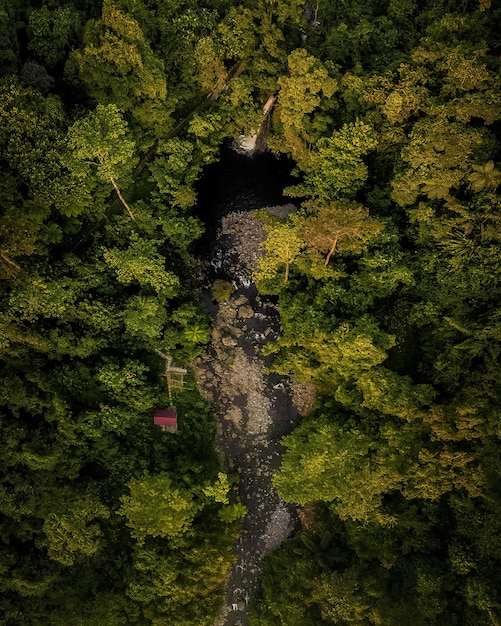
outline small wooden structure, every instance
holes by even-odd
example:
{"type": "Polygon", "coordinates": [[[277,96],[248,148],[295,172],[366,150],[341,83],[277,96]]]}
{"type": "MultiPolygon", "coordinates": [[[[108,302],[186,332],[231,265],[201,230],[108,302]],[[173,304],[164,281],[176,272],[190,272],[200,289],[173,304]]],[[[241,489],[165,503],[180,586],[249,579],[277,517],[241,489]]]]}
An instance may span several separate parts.
{"type": "Polygon", "coordinates": [[[155,411],[154,418],[154,424],[160,427],[162,431],[167,432],[173,433],[177,431],[177,412],[174,406],[167,409],[159,409],[155,411]]]}
{"type": "Polygon", "coordinates": [[[165,372],[164,372],[168,386],[169,400],[172,406],[172,389],[178,389],[183,387],[184,383],[184,376],[187,372],[187,369],[172,366],[172,357],[165,355],[158,350],[154,350],[158,355],[165,359],[166,363],[165,372]]]}
{"type": "Polygon", "coordinates": [[[154,350],[158,355],[165,359],[166,365],[164,374],[167,382],[170,406],[169,408],[156,410],[154,416],[154,424],[160,426],[163,431],[172,433],[177,431],[177,413],[176,409],[173,405],[172,390],[182,388],[184,384],[184,376],[187,372],[187,369],[172,366],[172,357],[165,355],[158,350],[154,350]]]}

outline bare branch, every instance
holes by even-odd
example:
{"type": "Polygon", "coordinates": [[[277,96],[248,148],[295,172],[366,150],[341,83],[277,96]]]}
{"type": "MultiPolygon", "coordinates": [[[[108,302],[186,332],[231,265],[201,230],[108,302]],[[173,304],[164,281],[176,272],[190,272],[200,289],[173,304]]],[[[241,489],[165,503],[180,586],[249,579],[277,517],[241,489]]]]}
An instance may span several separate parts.
{"type": "Polygon", "coordinates": [[[17,263],[13,261],[7,256],[4,253],[0,253],[0,257],[9,264],[14,267],[19,271],[21,270],[21,268],[17,263]]]}
{"type": "Polygon", "coordinates": [[[132,220],[136,220],[129,206],[123,197],[118,186],[115,181],[113,177],[109,177],[117,194],[119,198],[127,210],[132,220]]]}

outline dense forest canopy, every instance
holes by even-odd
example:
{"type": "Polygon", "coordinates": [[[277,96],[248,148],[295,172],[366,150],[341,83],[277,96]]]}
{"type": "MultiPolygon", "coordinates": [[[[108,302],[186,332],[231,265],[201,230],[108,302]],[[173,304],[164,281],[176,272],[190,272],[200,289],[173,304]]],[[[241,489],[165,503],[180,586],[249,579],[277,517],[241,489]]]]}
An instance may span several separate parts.
{"type": "Polygon", "coordinates": [[[191,379],[176,400],[185,426],[168,437],[152,426],[152,412],[169,401],[157,348],[187,366],[209,337],[209,319],[199,302],[194,243],[204,231],[194,212],[197,182],[205,165],[216,161],[223,139],[259,131],[265,103],[274,94],[267,147],[294,160],[296,182],[285,190],[301,208],[284,220],[266,218],[268,237],[256,279],[260,291],[279,301],[283,336],[270,347],[276,372],[314,384],[318,406],[284,442],[287,450],[274,483],[284,499],[302,506],[302,530],[267,561],[262,602],[255,606],[250,623],[263,626],[347,625],[476,626],[501,625],[501,430],[501,202],[497,192],[501,184],[501,9],[492,0],[244,0],[73,0],[0,0],[0,348],[1,352],[0,611],[4,625],[211,625],[217,612],[242,509],[235,501],[232,477],[221,471],[212,447],[214,421],[191,379]]]}

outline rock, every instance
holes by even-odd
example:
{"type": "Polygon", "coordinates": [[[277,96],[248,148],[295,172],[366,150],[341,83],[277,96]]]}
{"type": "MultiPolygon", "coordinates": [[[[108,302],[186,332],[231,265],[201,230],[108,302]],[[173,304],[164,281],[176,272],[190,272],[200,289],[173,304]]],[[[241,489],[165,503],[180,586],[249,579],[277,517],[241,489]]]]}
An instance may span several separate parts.
{"type": "Polygon", "coordinates": [[[216,327],[214,327],[212,331],[212,340],[214,344],[217,344],[221,337],[221,335],[220,330],[216,327]]]}
{"type": "Polygon", "coordinates": [[[234,347],[237,345],[237,341],[232,337],[231,336],[227,336],[222,339],[222,341],[223,345],[227,347],[234,347]]]}
{"type": "Polygon", "coordinates": [[[228,322],[234,319],[236,314],[236,311],[234,306],[233,306],[229,303],[224,303],[224,304],[220,306],[220,318],[222,321],[226,321],[228,322]]]}
{"type": "Polygon", "coordinates": [[[269,213],[280,219],[285,219],[289,214],[298,210],[296,206],[289,202],[288,204],[276,206],[269,207],[265,207],[264,211],[265,209],[269,213]]]}
{"type": "Polygon", "coordinates": [[[247,297],[245,295],[241,294],[233,301],[233,304],[237,307],[247,303],[248,301],[247,297]]]}
{"type": "Polygon", "coordinates": [[[238,310],[238,315],[240,318],[247,319],[251,318],[255,315],[254,314],[253,308],[247,305],[242,305],[238,310]]]}

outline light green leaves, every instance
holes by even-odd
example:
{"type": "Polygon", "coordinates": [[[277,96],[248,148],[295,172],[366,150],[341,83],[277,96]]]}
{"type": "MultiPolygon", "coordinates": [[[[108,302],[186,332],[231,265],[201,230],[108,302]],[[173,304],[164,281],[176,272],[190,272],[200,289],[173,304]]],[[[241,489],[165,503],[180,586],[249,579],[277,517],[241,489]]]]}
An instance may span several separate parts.
{"type": "Polygon", "coordinates": [[[401,206],[407,206],[415,203],[421,193],[431,198],[443,198],[449,200],[452,193],[458,190],[467,177],[475,154],[480,148],[484,140],[484,132],[457,122],[451,121],[442,115],[435,117],[428,117],[416,122],[409,138],[409,143],[402,151],[402,159],[406,164],[406,169],[395,177],[393,184],[393,198],[401,206]]]}
{"type": "MultiPolygon", "coordinates": [[[[284,282],[288,283],[291,264],[298,262],[302,256],[312,264],[308,271],[315,277],[326,277],[326,271],[318,271],[319,254],[324,256],[324,266],[328,265],[334,253],[343,252],[354,254],[361,254],[379,234],[384,228],[383,223],[371,217],[365,207],[354,203],[340,202],[317,206],[312,202],[303,203],[305,211],[296,214],[286,222],[263,226],[269,233],[262,245],[265,254],[259,259],[258,270],[255,275],[255,281],[261,282],[275,279],[278,273],[284,268],[284,282]]],[[[267,289],[265,284],[260,287],[267,289]]]]}
{"type": "Polygon", "coordinates": [[[337,81],[329,75],[327,68],[317,59],[307,53],[303,48],[293,50],[288,59],[288,75],[282,77],[278,80],[280,89],[277,105],[277,113],[284,139],[278,140],[278,146],[285,152],[289,152],[301,168],[305,169],[308,165],[310,160],[310,144],[316,139],[317,133],[312,124],[316,112],[326,100],[332,97],[338,87],[337,81]]]}
{"type": "Polygon", "coordinates": [[[68,150],[66,164],[77,176],[85,177],[93,172],[96,177],[103,182],[129,175],[135,163],[135,143],[128,134],[128,126],[115,104],[99,105],[85,117],[75,122],[68,132],[67,139],[68,150]]]}
{"type": "Polygon", "coordinates": [[[190,341],[194,343],[208,343],[210,336],[210,331],[206,326],[195,325],[188,328],[184,331],[184,336],[190,341]]]}
{"type": "Polygon", "coordinates": [[[114,271],[119,282],[127,285],[137,283],[144,287],[152,289],[159,295],[166,297],[172,297],[178,292],[179,280],[174,274],[166,270],[164,257],[158,253],[155,241],[138,239],[131,242],[130,246],[123,250],[116,248],[104,250],[103,255],[106,261],[114,271]]]}
{"type": "Polygon", "coordinates": [[[285,439],[286,453],[283,459],[281,470],[274,476],[274,484],[279,492],[286,500],[302,504],[315,500],[330,502],[341,519],[349,519],[366,521],[375,517],[380,506],[383,494],[398,487],[400,480],[394,468],[384,461],[384,450],[378,452],[372,438],[354,429],[343,428],[334,423],[321,420],[303,427],[285,439]]]}
{"type": "Polygon", "coordinates": [[[228,496],[230,488],[230,483],[227,475],[223,472],[219,472],[217,480],[212,484],[207,485],[202,489],[203,493],[207,498],[211,499],[215,502],[224,504],[228,504],[229,500],[228,496]]]}
{"type": "Polygon", "coordinates": [[[310,195],[328,201],[340,198],[353,198],[358,190],[362,187],[368,177],[368,170],[362,158],[377,146],[377,133],[371,125],[359,120],[343,125],[339,131],[335,131],[330,137],[322,137],[311,152],[309,161],[304,168],[306,172],[304,182],[287,190],[290,195],[310,195]]]}
{"type": "Polygon", "coordinates": [[[120,497],[122,504],[119,513],[127,518],[126,524],[130,528],[132,536],[142,545],[148,536],[157,537],[166,537],[175,541],[181,539],[185,534],[189,534],[194,517],[199,509],[199,505],[194,502],[193,496],[188,490],[175,487],[167,474],[163,473],[154,476],[146,474],[141,478],[129,482],[130,495],[120,497]]]}
{"type": "Polygon", "coordinates": [[[123,111],[129,111],[135,119],[145,128],[152,129],[155,134],[160,135],[169,129],[169,109],[166,104],[167,90],[163,62],[155,56],[138,23],[132,16],[122,11],[110,0],[104,0],[101,20],[89,20],[84,35],[84,48],[71,53],[69,69],[74,63],[80,78],[86,86],[90,95],[103,105],[113,104],[123,111]]]}
{"type": "Polygon", "coordinates": [[[147,341],[153,341],[159,338],[167,322],[167,312],[164,301],[156,296],[144,296],[138,295],[128,299],[124,315],[124,321],[127,332],[131,335],[147,341]]]}
{"type": "Polygon", "coordinates": [[[148,166],[152,174],[152,180],[156,183],[160,193],[168,199],[172,205],[185,209],[192,206],[196,200],[196,195],[193,187],[198,177],[200,166],[195,157],[193,143],[175,138],[160,145],[155,160],[148,166]]]}
{"type": "Polygon", "coordinates": [[[304,127],[304,116],[311,113],[320,105],[322,97],[330,98],[337,89],[337,81],[329,76],[326,68],[314,57],[308,54],[304,48],[298,48],[289,55],[288,62],[289,74],[279,79],[280,92],[279,103],[280,119],[285,128],[293,128],[300,132],[304,127]]]}
{"type": "Polygon", "coordinates": [[[78,560],[95,554],[101,546],[103,534],[97,519],[109,517],[109,511],[96,497],[91,495],[77,496],[71,493],[69,489],[65,489],[58,497],[67,496],[56,503],[51,501],[43,505],[49,509],[45,516],[43,528],[48,546],[48,553],[51,558],[66,566],[72,565],[78,560]]]}
{"type": "Polygon", "coordinates": [[[474,192],[480,192],[486,190],[495,190],[501,183],[501,171],[495,167],[494,161],[490,160],[482,166],[474,164],[472,166],[473,172],[467,177],[474,192]]]}
{"type": "Polygon", "coordinates": [[[285,266],[284,275],[284,282],[288,282],[290,266],[294,261],[304,246],[304,243],[297,233],[293,225],[288,223],[284,224],[279,224],[264,227],[268,230],[268,235],[262,246],[265,251],[265,256],[260,258],[258,270],[255,276],[256,282],[275,277],[278,271],[285,266]]]}

